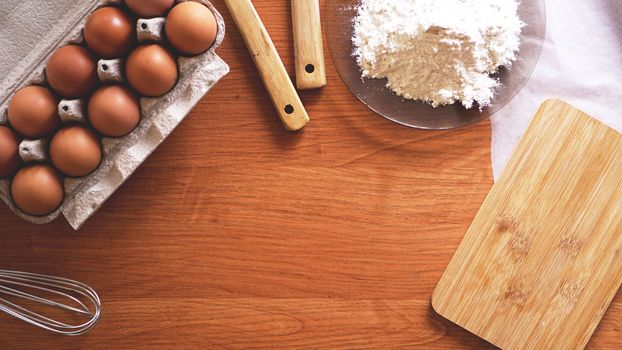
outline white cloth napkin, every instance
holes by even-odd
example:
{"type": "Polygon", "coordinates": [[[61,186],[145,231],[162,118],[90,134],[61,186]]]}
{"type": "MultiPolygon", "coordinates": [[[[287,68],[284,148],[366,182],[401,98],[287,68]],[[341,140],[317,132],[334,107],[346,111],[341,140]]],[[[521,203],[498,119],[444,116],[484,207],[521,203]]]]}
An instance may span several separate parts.
{"type": "Polygon", "coordinates": [[[547,14],[547,31],[542,55],[532,78],[514,100],[492,117],[492,159],[495,179],[499,178],[517,143],[525,131],[538,107],[547,98],[560,98],[579,108],[617,130],[622,132],[622,0],[546,0],[547,14]]]}

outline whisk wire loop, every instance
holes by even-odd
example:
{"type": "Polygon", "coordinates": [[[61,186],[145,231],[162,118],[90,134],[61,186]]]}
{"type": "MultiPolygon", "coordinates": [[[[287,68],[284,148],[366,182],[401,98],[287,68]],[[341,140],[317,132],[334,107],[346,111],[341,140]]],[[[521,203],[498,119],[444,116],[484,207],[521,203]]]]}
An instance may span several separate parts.
{"type": "Polygon", "coordinates": [[[43,315],[18,304],[16,300],[11,301],[0,296],[0,311],[30,324],[55,333],[73,336],[81,335],[90,331],[97,323],[101,315],[101,301],[95,290],[83,283],[63,278],[31,273],[13,271],[0,269],[0,295],[5,295],[18,299],[45,305],[61,310],[74,313],[83,317],[88,315],[88,320],[82,324],[71,325],[43,315]],[[72,305],[32,294],[30,291],[44,292],[51,296],[66,299],[72,305]],[[83,302],[80,298],[88,302],[83,302]]]}

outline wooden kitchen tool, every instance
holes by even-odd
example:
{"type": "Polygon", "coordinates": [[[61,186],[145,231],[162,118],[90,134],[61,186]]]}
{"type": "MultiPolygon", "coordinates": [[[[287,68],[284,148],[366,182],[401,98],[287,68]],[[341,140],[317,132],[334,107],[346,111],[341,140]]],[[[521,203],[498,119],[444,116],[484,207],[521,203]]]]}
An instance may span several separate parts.
{"type": "Polygon", "coordinates": [[[287,129],[293,131],[302,129],[309,122],[309,117],[269,35],[264,25],[250,0],[224,0],[242,35],[248,49],[282,122],[287,129]]]}
{"type": "Polygon", "coordinates": [[[501,179],[493,187],[436,288],[432,298],[433,308],[442,316],[503,349],[583,349],[622,283],[622,135],[564,102],[550,99],[543,104],[518,146],[501,179]]]}
{"type": "Polygon", "coordinates": [[[293,24],[295,51],[296,83],[297,87],[302,90],[311,89],[317,89],[326,85],[326,75],[321,24],[319,0],[291,0],[293,24]]]}

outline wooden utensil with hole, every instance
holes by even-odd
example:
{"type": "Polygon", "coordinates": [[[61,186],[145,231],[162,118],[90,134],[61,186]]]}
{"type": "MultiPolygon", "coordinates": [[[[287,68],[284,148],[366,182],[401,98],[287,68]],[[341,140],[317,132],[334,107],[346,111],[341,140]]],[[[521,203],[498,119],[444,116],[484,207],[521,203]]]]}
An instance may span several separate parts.
{"type": "Polygon", "coordinates": [[[319,0],[291,0],[293,24],[295,55],[296,77],[296,84],[299,89],[303,90],[320,88],[326,85],[326,73],[321,24],[319,0]]]}
{"type": "Polygon", "coordinates": [[[309,122],[309,117],[269,35],[255,8],[250,0],[224,0],[242,36],[282,122],[287,129],[294,131],[302,129],[309,122]]]}
{"type": "Polygon", "coordinates": [[[551,100],[543,104],[523,137],[500,180],[494,185],[435,290],[432,300],[433,308],[442,316],[503,349],[584,349],[622,282],[622,135],[564,102],[551,100]]]}

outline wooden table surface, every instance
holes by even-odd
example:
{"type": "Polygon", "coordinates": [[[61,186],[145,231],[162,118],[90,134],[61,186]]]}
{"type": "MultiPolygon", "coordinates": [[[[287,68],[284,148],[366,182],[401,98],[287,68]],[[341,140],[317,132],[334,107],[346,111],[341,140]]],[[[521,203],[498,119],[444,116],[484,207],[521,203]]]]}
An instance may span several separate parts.
{"type": "MultiPolygon", "coordinates": [[[[436,315],[430,306],[430,295],[492,183],[490,159],[490,126],[488,121],[456,131],[430,132],[412,130],[392,124],[369,111],[349,93],[327,58],[329,85],[321,91],[301,93],[313,121],[301,134],[287,133],[281,126],[244,45],[222,0],[213,1],[229,25],[227,36],[218,53],[231,65],[231,73],[212,90],[173,134],[80,231],[75,233],[62,218],[47,226],[34,226],[18,219],[3,205],[0,209],[0,268],[65,276],[85,282],[97,289],[103,301],[103,316],[98,327],[86,336],[72,338],[50,335],[0,314],[0,349],[90,349],[195,348],[199,349],[300,348],[325,349],[358,348],[490,349],[490,345],[436,315]]],[[[293,51],[289,0],[254,1],[289,71],[293,75],[293,51]]],[[[618,349],[622,347],[622,300],[617,296],[590,343],[591,349],[618,349]]]]}

